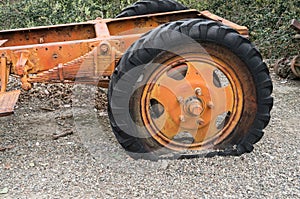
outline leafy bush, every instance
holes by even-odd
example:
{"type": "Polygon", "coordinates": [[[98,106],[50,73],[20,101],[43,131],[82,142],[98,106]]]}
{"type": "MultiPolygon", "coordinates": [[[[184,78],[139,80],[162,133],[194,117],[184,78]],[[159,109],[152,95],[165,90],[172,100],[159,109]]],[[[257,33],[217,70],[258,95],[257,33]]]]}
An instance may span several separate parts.
{"type": "Polygon", "coordinates": [[[250,38],[259,48],[265,57],[272,58],[285,57],[298,54],[300,53],[300,48],[299,41],[294,40],[295,31],[290,28],[290,23],[293,18],[299,19],[300,13],[300,1],[272,0],[243,0],[239,1],[217,0],[209,1],[211,0],[202,0],[200,4],[197,0],[181,0],[181,2],[186,3],[192,8],[196,8],[199,10],[208,10],[216,14],[241,25],[247,26],[250,31],[250,38]]]}
{"type": "Polygon", "coordinates": [[[58,24],[65,23],[79,22],[96,19],[98,17],[112,17],[122,9],[128,5],[132,4],[135,1],[127,0],[115,1],[103,0],[4,0],[0,2],[0,29],[9,29],[16,28],[58,24]]]}
{"type": "MultiPolygon", "coordinates": [[[[300,1],[272,0],[243,0],[239,1],[217,0],[177,0],[191,8],[202,10],[208,10],[216,14],[239,24],[247,26],[250,30],[251,39],[259,48],[266,58],[277,58],[297,54],[300,50],[299,43],[292,39],[295,32],[289,26],[291,19],[296,18],[300,16],[300,1]]],[[[44,0],[2,0],[0,3],[0,29],[6,29],[65,23],[78,22],[90,20],[99,17],[113,17],[125,7],[137,0],[44,0]]]]}

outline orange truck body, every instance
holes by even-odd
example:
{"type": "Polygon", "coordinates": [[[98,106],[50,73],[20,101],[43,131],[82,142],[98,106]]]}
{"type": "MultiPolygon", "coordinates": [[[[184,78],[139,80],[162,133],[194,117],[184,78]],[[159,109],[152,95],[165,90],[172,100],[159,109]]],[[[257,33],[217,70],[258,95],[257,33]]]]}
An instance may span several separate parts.
{"type": "Polygon", "coordinates": [[[7,91],[7,84],[9,75],[19,76],[24,90],[29,90],[34,82],[55,82],[70,83],[75,82],[90,84],[96,84],[102,87],[107,87],[109,82],[110,77],[114,70],[118,61],[127,49],[131,45],[144,34],[162,24],[188,18],[203,18],[218,21],[236,30],[242,35],[248,38],[248,30],[245,26],[241,26],[215,15],[207,11],[199,12],[195,10],[185,10],[179,11],[113,19],[97,19],[92,21],[51,26],[45,26],[29,28],[0,31],[0,78],[1,82],[0,103],[0,116],[9,114],[13,112],[13,108],[18,98],[20,91],[7,91]]]}

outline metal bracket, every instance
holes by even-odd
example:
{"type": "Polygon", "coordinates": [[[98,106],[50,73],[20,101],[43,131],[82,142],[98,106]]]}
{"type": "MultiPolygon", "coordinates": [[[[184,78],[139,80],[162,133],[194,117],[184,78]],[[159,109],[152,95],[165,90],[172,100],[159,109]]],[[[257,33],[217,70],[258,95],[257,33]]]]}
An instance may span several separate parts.
{"type": "Polygon", "coordinates": [[[29,77],[28,76],[28,71],[32,69],[34,66],[34,64],[29,60],[30,52],[27,50],[20,50],[14,52],[17,58],[17,62],[15,67],[16,73],[17,75],[21,76],[22,88],[25,90],[29,90],[33,87],[32,86],[28,81],[29,77]]]}
{"type": "Polygon", "coordinates": [[[5,55],[2,55],[0,59],[0,75],[1,85],[1,89],[0,93],[5,92],[7,87],[8,80],[9,74],[9,68],[7,66],[7,57],[6,59],[5,55]]]}
{"type": "Polygon", "coordinates": [[[99,38],[108,38],[110,35],[110,33],[106,23],[101,19],[97,19],[99,20],[99,22],[95,24],[96,37],[99,38]]]}
{"type": "Polygon", "coordinates": [[[95,76],[110,76],[111,72],[112,74],[116,66],[116,60],[119,60],[123,53],[119,51],[117,46],[115,45],[119,43],[118,42],[117,40],[113,40],[109,41],[103,40],[97,48],[97,51],[95,51],[94,58],[95,59],[94,62],[96,63],[95,72],[95,76]]]}
{"type": "Polygon", "coordinates": [[[0,46],[1,46],[9,40],[0,40],[0,46]]]}

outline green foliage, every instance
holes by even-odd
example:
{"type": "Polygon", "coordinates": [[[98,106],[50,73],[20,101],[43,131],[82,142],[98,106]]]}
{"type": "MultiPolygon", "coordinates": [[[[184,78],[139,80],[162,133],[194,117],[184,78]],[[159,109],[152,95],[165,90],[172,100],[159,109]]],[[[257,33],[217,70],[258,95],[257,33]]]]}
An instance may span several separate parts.
{"type": "Polygon", "coordinates": [[[250,39],[257,45],[264,56],[268,58],[273,58],[284,57],[299,54],[300,52],[300,48],[299,41],[295,41],[293,38],[295,31],[290,28],[290,23],[293,18],[300,20],[300,1],[272,0],[242,0],[238,1],[220,0],[202,0],[201,2],[192,0],[181,0],[182,3],[185,3],[191,7],[200,10],[208,10],[213,13],[232,21],[238,24],[243,25],[248,27],[250,31],[250,39]]]}
{"type": "MultiPolygon", "coordinates": [[[[281,57],[298,54],[300,50],[299,43],[293,39],[295,32],[289,26],[291,19],[296,18],[300,16],[300,1],[272,0],[242,0],[238,1],[220,0],[177,0],[189,7],[200,10],[208,10],[213,13],[239,24],[247,26],[250,30],[250,35],[251,39],[259,48],[266,58],[272,58],[281,57]]],[[[137,0],[45,0],[0,0],[0,29],[6,29],[66,23],[78,22],[90,20],[100,17],[113,17],[125,7],[135,2],[137,0]]]]}
{"type": "Polygon", "coordinates": [[[7,29],[28,27],[46,25],[50,25],[66,23],[79,22],[96,19],[98,17],[106,18],[108,17],[112,17],[122,9],[128,5],[132,4],[135,0],[120,0],[116,1],[102,0],[2,0],[0,3],[0,29],[7,29]]]}

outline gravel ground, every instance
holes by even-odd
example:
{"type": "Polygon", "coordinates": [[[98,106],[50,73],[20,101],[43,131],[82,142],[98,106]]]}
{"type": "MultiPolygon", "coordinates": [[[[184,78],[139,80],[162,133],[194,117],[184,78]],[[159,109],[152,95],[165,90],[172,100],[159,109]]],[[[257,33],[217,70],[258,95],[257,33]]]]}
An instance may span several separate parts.
{"type": "MultiPolygon", "coordinates": [[[[224,157],[200,158],[177,160],[166,159],[155,162],[143,160],[133,160],[126,154],[116,141],[110,129],[106,113],[103,108],[106,104],[103,90],[70,85],[37,85],[30,92],[22,92],[18,106],[14,115],[0,119],[0,198],[300,198],[299,152],[299,126],[300,110],[299,102],[300,92],[300,82],[281,79],[272,74],[274,82],[274,93],[275,103],[270,124],[265,131],[265,136],[255,147],[254,152],[237,157],[224,157]],[[82,93],[82,89],[95,94],[97,100],[90,100],[88,96],[76,94],[82,93]],[[57,135],[68,134],[55,140],[57,135]]],[[[19,87],[16,83],[12,80],[10,87],[19,87]]]]}

